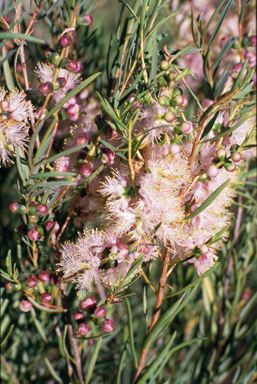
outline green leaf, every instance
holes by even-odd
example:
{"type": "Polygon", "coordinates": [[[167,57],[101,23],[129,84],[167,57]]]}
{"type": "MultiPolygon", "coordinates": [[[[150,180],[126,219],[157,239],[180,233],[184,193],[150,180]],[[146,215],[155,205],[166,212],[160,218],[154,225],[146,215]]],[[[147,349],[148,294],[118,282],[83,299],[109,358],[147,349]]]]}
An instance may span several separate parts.
{"type": "Polygon", "coordinates": [[[133,16],[138,22],[140,25],[140,21],[135,13],[131,7],[123,0],[119,0],[119,2],[122,2],[129,10],[133,16]]]}
{"type": "Polygon", "coordinates": [[[9,275],[1,269],[0,270],[0,275],[5,279],[11,282],[15,282],[14,281],[10,276],[11,275],[9,275]]]}
{"type": "Polygon", "coordinates": [[[230,179],[225,182],[219,187],[207,198],[203,204],[192,213],[184,219],[181,221],[185,221],[190,219],[198,215],[206,209],[218,196],[229,183],[230,181],[230,179]]]}
{"type": "Polygon", "coordinates": [[[120,384],[120,379],[123,368],[124,368],[123,365],[126,355],[127,351],[127,347],[128,343],[127,341],[126,343],[120,357],[119,364],[117,369],[116,380],[116,384],[120,384]]]}
{"type": "MultiPolygon", "coordinates": [[[[44,329],[42,325],[38,320],[36,317],[36,314],[34,309],[33,307],[30,311],[32,319],[36,327],[38,332],[42,338],[45,343],[48,343],[48,341],[46,337],[44,329]]],[[[34,300],[28,297],[27,297],[29,301],[34,300]]]]}
{"type": "Polygon", "coordinates": [[[152,384],[154,379],[162,372],[165,366],[169,360],[173,353],[196,342],[205,340],[208,339],[204,337],[200,337],[198,338],[192,339],[186,342],[180,344],[175,347],[172,348],[166,355],[163,360],[163,361],[160,366],[156,372],[155,371],[152,377],[151,375],[151,380],[148,384],[152,384]]]}
{"type": "Polygon", "coordinates": [[[177,13],[172,14],[162,19],[161,20],[155,27],[147,36],[146,34],[146,39],[147,39],[152,36],[156,34],[157,31],[161,26],[163,24],[170,19],[170,18],[175,16],[178,15],[178,11],[177,13]]]}
{"type": "Polygon", "coordinates": [[[240,37],[234,38],[230,37],[225,43],[220,52],[217,58],[212,65],[211,68],[212,69],[214,70],[213,74],[213,78],[215,76],[218,69],[221,61],[225,54],[233,45],[239,38],[240,37]]]}
{"type": "Polygon", "coordinates": [[[33,150],[36,139],[36,138],[39,134],[44,125],[44,121],[41,121],[38,125],[37,129],[36,129],[31,138],[29,147],[28,152],[28,158],[30,165],[32,164],[33,150]]]}
{"type": "Polygon", "coordinates": [[[221,238],[224,233],[228,230],[231,225],[231,224],[228,225],[223,228],[223,229],[216,233],[213,237],[209,239],[207,243],[208,245],[217,242],[217,239],[221,238]]]}
{"type": "Polygon", "coordinates": [[[125,298],[125,302],[127,307],[127,311],[129,330],[129,338],[131,350],[134,362],[135,368],[139,367],[138,366],[138,362],[135,347],[134,340],[133,325],[132,314],[130,305],[129,301],[126,296],[125,298]]]}
{"type": "MultiPolygon", "coordinates": [[[[6,84],[9,91],[11,91],[15,89],[14,85],[10,68],[8,60],[4,58],[6,57],[6,52],[5,45],[2,50],[3,59],[5,59],[4,61],[3,64],[3,68],[6,84]]],[[[1,33],[0,36],[1,38],[1,35],[4,33],[1,33]]]]}
{"type": "Polygon", "coordinates": [[[200,284],[204,279],[207,276],[211,273],[218,267],[220,263],[218,262],[211,268],[209,270],[199,277],[182,289],[176,292],[170,294],[166,296],[164,296],[164,300],[165,299],[176,296],[186,291],[191,288],[193,288],[196,284],[200,284]]]}
{"type": "Polygon", "coordinates": [[[158,45],[157,41],[155,37],[152,37],[153,41],[153,47],[152,60],[151,73],[150,77],[149,82],[150,83],[153,88],[155,84],[157,70],[158,52],[158,45]]]}
{"type": "Polygon", "coordinates": [[[44,360],[46,365],[49,370],[50,373],[55,380],[57,382],[61,384],[63,384],[63,382],[60,376],[58,376],[58,375],[54,369],[51,363],[46,356],[45,358],[44,356],[44,360]]]}
{"type": "Polygon", "coordinates": [[[123,287],[124,285],[128,283],[128,279],[129,279],[132,274],[133,276],[133,274],[137,268],[141,265],[143,256],[141,253],[139,256],[134,262],[127,274],[121,286],[123,287]]]}
{"type": "Polygon", "coordinates": [[[21,40],[25,40],[34,43],[43,44],[46,42],[43,40],[30,35],[27,35],[19,33],[5,32],[1,32],[0,36],[0,40],[7,39],[12,39],[17,38],[21,40]]]}
{"type": "Polygon", "coordinates": [[[205,127],[202,135],[201,138],[202,139],[207,136],[212,129],[217,118],[219,114],[219,110],[218,112],[216,112],[213,118],[209,121],[205,127]]]}
{"type": "Polygon", "coordinates": [[[146,13],[147,8],[148,4],[148,0],[143,0],[142,11],[141,9],[140,25],[140,32],[143,32],[144,26],[144,24],[146,13]]]}
{"type": "Polygon", "coordinates": [[[52,171],[54,172],[49,172],[37,173],[31,176],[31,179],[37,178],[35,179],[41,178],[58,177],[67,177],[71,176],[72,177],[76,176],[76,173],[74,172],[56,172],[52,171]]]}
{"type": "Polygon", "coordinates": [[[94,172],[82,183],[69,194],[69,195],[58,202],[51,208],[54,209],[58,206],[58,205],[63,204],[68,201],[83,189],[99,174],[100,174],[102,170],[103,170],[105,165],[103,164],[94,172]]]}
{"type": "Polygon", "coordinates": [[[40,187],[45,187],[46,190],[49,187],[55,187],[59,186],[60,187],[67,186],[71,186],[76,185],[72,182],[70,181],[51,181],[49,182],[40,182],[33,185],[29,188],[27,192],[29,196],[35,189],[36,189],[40,187]]]}
{"type": "Polygon", "coordinates": [[[100,337],[97,342],[92,356],[90,361],[86,376],[85,380],[85,384],[89,384],[91,378],[95,365],[97,358],[101,345],[102,341],[102,337],[100,337]]]}
{"type": "MultiPolygon", "coordinates": [[[[213,42],[222,24],[232,3],[232,0],[228,0],[227,4],[223,10],[216,24],[212,34],[209,41],[208,46],[208,50],[213,42]]],[[[212,16],[212,17],[214,16],[215,17],[217,15],[213,15],[217,12],[217,9],[226,1],[223,1],[218,7],[212,16]]],[[[205,33],[209,27],[209,23],[212,22],[212,18],[211,18],[204,32],[205,33]]]]}
{"type": "Polygon", "coordinates": [[[239,73],[237,79],[236,77],[236,81],[235,81],[231,90],[231,92],[235,91],[239,85],[244,75],[245,69],[247,68],[249,61],[249,59],[247,58],[243,65],[242,66],[242,67],[239,73]]]}
{"type": "Polygon", "coordinates": [[[63,350],[65,354],[69,359],[71,361],[76,365],[76,361],[71,357],[66,347],[65,341],[66,339],[67,330],[67,326],[66,323],[64,327],[63,338],[62,342],[63,346],[63,350]]]}
{"type": "Polygon", "coordinates": [[[244,115],[244,117],[236,124],[231,128],[214,137],[213,138],[202,141],[201,143],[212,142],[212,141],[216,141],[220,138],[228,135],[240,126],[247,120],[251,117],[251,113],[244,115]]]}
{"type": "Polygon", "coordinates": [[[118,149],[114,147],[110,144],[104,140],[100,140],[103,144],[114,152],[119,156],[125,160],[127,161],[127,158],[120,152],[116,150],[118,149]]]}
{"type": "Polygon", "coordinates": [[[18,1],[14,3],[9,7],[7,7],[8,3],[6,1],[5,5],[6,7],[4,11],[0,13],[0,18],[5,16],[9,13],[16,7],[17,7],[17,5],[24,2],[24,0],[19,0],[21,1],[18,1]]]}
{"type": "Polygon", "coordinates": [[[145,69],[144,67],[137,76],[136,79],[129,87],[122,95],[122,98],[124,98],[133,90],[134,90],[141,79],[143,75],[143,73],[145,69]]]}
{"type": "Polygon", "coordinates": [[[177,332],[175,331],[166,345],[161,351],[155,358],[152,364],[148,367],[143,375],[138,379],[137,384],[145,384],[148,379],[155,373],[158,367],[163,361],[163,360],[166,356],[168,352],[176,337],[177,332]]]}
{"type": "Polygon", "coordinates": [[[53,308],[49,308],[46,306],[41,305],[38,303],[33,299],[29,296],[27,296],[27,300],[31,302],[36,308],[42,311],[50,313],[57,313],[65,311],[62,309],[53,308]]]}
{"type": "Polygon", "coordinates": [[[234,97],[234,99],[240,99],[244,97],[244,96],[248,94],[253,87],[255,83],[252,81],[249,85],[244,88],[239,94],[234,97]]]}
{"type": "Polygon", "coordinates": [[[7,254],[6,261],[6,263],[7,271],[9,275],[12,275],[12,265],[11,254],[11,250],[9,250],[7,254]]]}
{"type": "Polygon", "coordinates": [[[38,166],[36,167],[41,167],[42,165],[51,163],[55,161],[61,157],[64,156],[72,155],[71,154],[79,151],[86,147],[84,146],[86,145],[79,145],[81,146],[77,146],[64,151],[58,154],[51,157],[49,157],[45,160],[36,164],[38,166]]]}
{"type": "Polygon", "coordinates": [[[88,85],[97,77],[102,73],[100,72],[98,72],[87,79],[85,80],[80,84],[68,93],[60,102],[56,104],[54,108],[51,109],[41,121],[45,121],[49,118],[56,112],[66,103],[74,96],[76,95],[88,85]]]}
{"type": "Polygon", "coordinates": [[[144,349],[146,348],[147,344],[157,337],[163,331],[164,327],[172,322],[175,317],[184,307],[195,293],[199,285],[200,284],[196,284],[191,290],[185,292],[181,299],[180,299],[170,308],[163,314],[146,337],[144,341],[143,348],[144,349]]]}
{"type": "MultiPolygon", "coordinates": [[[[2,347],[8,339],[12,332],[14,327],[14,325],[13,323],[10,327],[10,329],[9,329],[7,334],[1,342],[0,346],[2,347]]],[[[3,312],[2,307],[1,309],[1,315],[3,312]]]]}
{"type": "Polygon", "coordinates": [[[220,3],[213,14],[212,15],[208,23],[207,24],[206,28],[204,30],[203,34],[205,34],[209,28],[214,19],[222,6],[227,0],[224,0],[220,2],[220,3]]]}

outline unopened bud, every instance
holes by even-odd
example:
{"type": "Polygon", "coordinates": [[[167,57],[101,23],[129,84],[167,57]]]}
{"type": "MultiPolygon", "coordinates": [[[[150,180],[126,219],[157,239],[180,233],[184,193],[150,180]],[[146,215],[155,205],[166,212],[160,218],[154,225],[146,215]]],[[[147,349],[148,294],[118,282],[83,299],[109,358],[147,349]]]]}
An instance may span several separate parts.
{"type": "Polygon", "coordinates": [[[113,331],[114,329],[114,323],[110,320],[106,319],[108,320],[105,320],[102,326],[102,327],[105,332],[109,332],[108,333],[113,331]]]}
{"type": "Polygon", "coordinates": [[[170,101],[168,97],[166,96],[161,96],[160,98],[159,96],[158,103],[162,106],[169,106],[170,101]]]}
{"type": "Polygon", "coordinates": [[[224,149],[220,148],[219,148],[216,153],[216,155],[220,161],[221,161],[225,160],[226,156],[226,151],[224,149]]]}
{"type": "Polygon", "coordinates": [[[86,335],[89,331],[89,326],[87,324],[83,323],[79,324],[78,328],[78,332],[82,335],[86,335]]]}
{"type": "Polygon", "coordinates": [[[87,144],[87,139],[84,137],[80,136],[76,138],[75,141],[76,146],[85,145],[87,144]]]}
{"type": "Polygon", "coordinates": [[[240,161],[242,157],[240,153],[238,152],[234,152],[231,154],[231,158],[233,162],[238,162],[240,161]]]}
{"type": "Polygon", "coordinates": [[[220,43],[221,49],[223,47],[229,38],[228,36],[224,36],[220,41],[220,43]]]}
{"type": "Polygon", "coordinates": [[[94,297],[90,297],[86,299],[79,304],[80,309],[86,311],[90,310],[91,309],[95,308],[96,304],[96,301],[94,297]]]}
{"type": "Polygon", "coordinates": [[[191,121],[184,121],[181,126],[181,130],[183,133],[183,134],[187,135],[192,133],[193,131],[193,125],[191,121]]]}
{"type": "Polygon", "coordinates": [[[167,60],[162,60],[160,64],[160,68],[163,70],[167,70],[169,68],[169,64],[167,60]]]}
{"type": "Polygon", "coordinates": [[[72,43],[72,38],[68,35],[66,34],[62,36],[61,37],[59,41],[61,46],[64,47],[69,47],[72,43]]]}
{"type": "Polygon", "coordinates": [[[37,284],[37,277],[34,275],[30,275],[28,278],[26,283],[29,288],[34,288],[37,284]]]}
{"type": "Polygon", "coordinates": [[[93,19],[91,15],[87,14],[85,15],[79,16],[76,20],[76,24],[79,25],[90,26],[93,21],[93,19]]]}
{"type": "Polygon", "coordinates": [[[40,236],[38,231],[34,228],[33,228],[29,230],[27,234],[27,235],[29,239],[29,240],[33,241],[37,241],[39,237],[40,236]]]}
{"type": "Polygon", "coordinates": [[[74,315],[74,320],[77,321],[84,319],[84,315],[80,312],[75,312],[74,315]]]}
{"type": "Polygon", "coordinates": [[[30,302],[26,300],[22,300],[19,306],[20,310],[23,312],[27,312],[31,310],[32,308],[32,303],[30,303],[30,302]]]}
{"type": "Polygon", "coordinates": [[[42,303],[50,303],[52,300],[52,295],[50,293],[46,292],[45,292],[41,295],[41,299],[42,303]]]}
{"type": "Polygon", "coordinates": [[[39,92],[43,95],[45,96],[46,95],[52,92],[54,87],[53,88],[53,84],[49,82],[45,82],[47,83],[41,83],[39,86],[39,92]]]}
{"type": "Polygon", "coordinates": [[[39,273],[38,277],[40,281],[44,283],[48,282],[50,278],[50,274],[49,271],[45,270],[43,270],[39,273]]]}
{"type": "Polygon", "coordinates": [[[92,172],[91,168],[87,165],[85,165],[85,164],[81,166],[80,169],[80,173],[83,177],[88,178],[92,173],[92,172]]]}
{"type": "Polygon", "coordinates": [[[200,252],[203,254],[205,254],[209,252],[209,248],[207,244],[202,244],[199,248],[200,252]]]}
{"type": "Polygon", "coordinates": [[[232,172],[236,170],[236,165],[232,162],[228,160],[228,162],[227,160],[224,164],[225,169],[229,172],[232,172]]]}
{"type": "Polygon", "coordinates": [[[171,123],[176,119],[176,116],[173,112],[169,111],[165,113],[164,118],[166,122],[171,123]]]}
{"type": "Polygon", "coordinates": [[[55,227],[53,231],[53,234],[57,233],[60,227],[58,223],[54,221],[50,221],[46,224],[46,228],[48,231],[53,227],[51,226],[55,225],[55,227]]]}
{"type": "Polygon", "coordinates": [[[216,177],[219,173],[219,169],[214,165],[210,165],[207,169],[207,172],[206,172],[208,176],[208,177],[212,178],[216,177]]]}
{"type": "Polygon", "coordinates": [[[105,308],[101,307],[97,307],[94,311],[94,315],[98,318],[101,318],[106,316],[106,312],[105,308]]]}

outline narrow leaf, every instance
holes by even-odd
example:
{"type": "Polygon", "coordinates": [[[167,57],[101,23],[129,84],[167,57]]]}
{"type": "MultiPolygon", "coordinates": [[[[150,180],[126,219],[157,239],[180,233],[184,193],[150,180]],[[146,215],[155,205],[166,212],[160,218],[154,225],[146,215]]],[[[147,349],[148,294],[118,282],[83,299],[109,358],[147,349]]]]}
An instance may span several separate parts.
{"type": "Polygon", "coordinates": [[[99,351],[101,346],[102,340],[102,338],[100,337],[97,342],[92,356],[90,361],[86,376],[85,383],[85,384],[89,384],[91,378],[95,365],[99,351]]]}

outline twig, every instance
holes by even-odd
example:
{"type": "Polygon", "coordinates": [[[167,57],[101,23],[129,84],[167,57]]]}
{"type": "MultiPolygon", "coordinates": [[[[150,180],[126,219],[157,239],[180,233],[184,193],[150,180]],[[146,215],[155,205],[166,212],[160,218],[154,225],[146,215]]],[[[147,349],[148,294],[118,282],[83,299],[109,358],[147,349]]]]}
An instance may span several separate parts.
{"type": "MultiPolygon", "coordinates": [[[[170,252],[167,248],[166,251],[165,257],[163,261],[163,264],[161,276],[159,282],[159,287],[157,295],[156,304],[155,306],[154,315],[152,319],[151,325],[148,331],[148,333],[149,333],[157,322],[160,316],[160,312],[163,299],[164,295],[164,289],[166,284],[167,278],[167,274],[169,265],[170,257],[170,252]]],[[[137,371],[133,381],[132,384],[135,384],[145,365],[146,358],[150,347],[151,342],[149,342],[141,354],[139,363],[137,371]]]]}
{"type": "Polygon", "coordinates": [[[79,201],[80,197],[80,195],[78,194],[69,213],[69,214],[66,219],[59,233],[57,239],[57,243],[60,239],[60,238],[65,230],[70,220],[77,205],[79,201]]]}

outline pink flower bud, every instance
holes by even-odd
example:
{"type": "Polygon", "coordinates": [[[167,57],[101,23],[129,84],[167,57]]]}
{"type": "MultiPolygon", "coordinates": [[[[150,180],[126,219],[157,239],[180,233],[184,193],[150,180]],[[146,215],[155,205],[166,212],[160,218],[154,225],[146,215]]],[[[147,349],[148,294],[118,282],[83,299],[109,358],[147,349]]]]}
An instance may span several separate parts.
{"type": "Polygon", "coordinates": [[[170,145],[170,153],[172,154],[176,154],[180,153],[181,149],[180,145],[175,143],[174,143],[170,145]]]}
{"type": "Polygon", "coordinates": [[[108,131],[108,138],[110,139],[114,138],[118,136],[118,132],[113,129],[114,128],[109,128],[108,131]]]}
{"type": "Polygon", "coordinates": [[[8,281],[9,282],[5,283],[5,286],[6,290],[11,291],[12,289],[12,283],[8,281]]]}
{"type": "Polygon", "coordinates": [[[114,323],[110,320],[106,319],[102,326],[102,327],[105,332],[109,332],[108,333],[113,331],[114,329],[114,323]]]}
{"type": "Polygon", "coordinates": [[[169,111],[165,113],[164,118],[166,122],[171,123],[176,119],[176,116],[173,112],[169,111]]]}
{"type": "Polygon", "coordinates": [[[203,254],[205,254],[209,252],[209,248],[207,244],[202,244],[199,248],[200,252],[203,254]]]}
{"type": "Polygon", "coordinates": [[[67,109],[69,106],[77,103],[77,99],[76,96],[74,96],[68,101],[66,101],[68,102],[64,104],[63,107],[65,109],[67,109]]]}
{"type": "Polygon", "coordinates": [[[39,237],[39,232],[34,228],[32,228],[32,229],[28,231],[27,235],[29,239],[29,240],[33,241],[37,241],[39,237]]]}
{"type": "Polygon", "coordinates": [[[77,61],[76,64],[77,64],[77,68],[75,72],[76,73],[80,72],[83,68],[83,64],[79,61],[77,61]]]}
{"type": "Polygon", "coordinates": [[[94,297],[90,297],[86,299],[79,304],[80,309],[84,311],[87,311],[91,309],[95,308],[96,304],[96,301],[94,297]]]}
{"type": "Polygon", "coordinates": [[[103,155],[103,159],[102,162],[105,163],[110,166],[111,165],[114,163],[115,156],[115,152],[111,151],[109,148],[105,148],[104,151],[103,155]]]}
{"type": "Polygon", "coordinates": [[[47,83],[41,83],[39,86],[39,91],[41,94],[45,96],[46,95],[53,91],[53,84],[49,82],[45,82],[47,83]]]}
{"type": "Polygon", "coordinates": [[[220,43],[221,49],[223,47],[229,38],[228,36],[224,36],[220,41],[220,43]]]}
{"type": "Polygon", "coordinates": [[[177,106],[183,106],[184,101],[184,97],[181,95],[179,95],[175,97],[172,101],[172,105],[177,106]]]}
{"type": "Polygon", "coordinates": [[[206,174],[207,172],[207,175],[211,178],[216,177],[219,173],[219,169],[214,165],[210,165],[207,169],[206,174]]]}
{"type": "Polygon", "coordinates": [[[87,178],[92,174],[92,170],[91,169],[88,165],[85,164],[81,166],[80,169],[80,173],[83,177],[87,178]]]}
{"type": "Polygon", "coordinates": [[[245,300],[249,300],[250,296],[250,294],[249,293],[245,291],[245,292],[242,293],[242,299],[245,300]]]}
{"type": "Polygon", "coordinates": [[[74,320],[77,321],[84,319],[84,315],[80,312],[75,312],[74,315],[74,320]]]}
{"type": "Polygon", "coordinates": [[[79,94],[80,99],[84,100],[82,99],[87,99],[89,95],[89,92],[87,88],[84,88],[79,94]]]}
{"type": "Polygon", "coordinates": [[[73,104],[69,106],[66,111],[67,115],[71,118],[76,117],[78,116],[81,110],[81,109],[80,105],[76,104],[73,104]]]}
{"type": "Polygon", "coordinates": [[[94,345],[94,341],[95,340],[91,339],[89,341],[89,346],[93,346],[94,345]]]}
{"type": "Polygon", "coordinates": [[[19,207],[19,203],[15,201],[13,203],[12,201],[9,205],[9,208],[11,212],[15,213],[18,209],[19,207]]]}
{"type": "Polygon", "coordinates": [[[101,307],[97,307],[94,311],[94,315],[98,318],[101,318],[106,316],[106,312],[105,308],[101,307]]]}
{"type": "Polygon", "coordinates": [[[48,207],[44,204],[39,204],[37,207],[38,213],[42,215],[46,214],[48,210],[48,207]]]}
{"type": "Polygon", "coordinates": [[[28,278],[26,283],[29,288],[34,288],[37,284],[37,277],[34,275],[30,275],[28,278]]]}
{"type": "Polygon", "coordinates": [[[27,312],[31,310],[32,308],[32,303],[30,303],[30,302],[26,300],[22,300],[19,306],[20,310],[23,312],[27,312]]]}
{"type": "Polygon", "coordinates": [[[45,292],[41,295],[41,299],[42,303],[50,303],[52,300],[52,295],[50,293],[46,292],[45,292]]]}
{"type": "Polygon", "coordinates": [[[78,67],[77,62],[73,60],[69,60],[66,65],[67,70],[71,72],[76,72],[78,67]]]}
{"type": "Polygon", "coordinates": [[[187,135],[193,132],[193,125],[191,121],[184,121],[181,126],[181,129],[184,134],[187,135]]]}
{"type": "Polygon", "coordinates": [[[120,302],[120,298],[115,298],[114,297],[113,302],[116,303],[120,302]]]}
{"type": "Polygon", "coordinates": [[[50,278],[50,274],[48,270],[43,270],[39,273],[38,277],[40,281],[44,283],[48,282],[50,278]]]}
{"type": "Polygon", "coordinates": [[[188,100],[184,95],[183,97],[183,104],[180,106],[185,107],[189,106],[188,105],[188,100]]]}
{"type": "Polygon", "coordinates": [[[89,326],[87,324],[83,323],[79,324],[78,328],[78,332],[82,335],[86,335],[89,331],[89,326]]]}
{"type": "MultiPolygon", "coordinates": [[[[240,73],[241,70],[243,65],[240,63],[235,64],[232,68],[232,76],[233,78],[237,78],[239,73],[240,73]]],[[[243,73],[243,77],[245,77],[247,72],[246,67],[243,73]]]]}
{"type": "Polygon", "coordinates": [[[256,66],[256,54],[253,52],[247,52],[245,55],[245,57],[249,59],[249,67],[251,67],[251,68],[256,66]]]}
{"type": "Polygon", "coordinates": [[[66,34],[62,36],[61,37],[59,41],[62,47],[69,47],[72,43],[72,38],[68,35],[66,34]]]}
{"type": "Polygon", "coordinates": [[[79,17],[79,24],[81,25],[90,26],[92,24],[93,20],[92,16],[88,14],[86,14],[84,15],[79,17]]]}
{"type": "Polygon", "coordinates": [[[250,42],[251,46],[256,47],[256,35],[252,35],[251,37],[250,35],[250,42]]]}
{"type": "Polygon", "coordinates": [[[86,137],[84,137],[80,136],[76,138],[75,141],[76,146],[85,145],[87,144],[87,140],[86,137]]]}
{"type": "Polygon", "coordinates": [[[58,223],[54,221],[49,221],[46,225],[46,230],[50,231],[49,230],[53,227],[51,226],[55,225],[55,227],[53,232],[54,234],[57,233],[60,227],[58,223]]]}
{"type": "MultiPolygon", "coordinates": [[[[36,111],[35,116],[37,120],[39,119],[42,109],[42,107],[39,107],[36,111]]],[[[46,109],[45,111],[41,117],[42,120],[44,118],[46,114],[45,115],[46,109]]]]}
{"type": "Polygon", "coordinates": [[[64,88],[66,86],[67,82],[65,78],[63,77],[58,77],[57,80],[59,87],[60,88],[64,88]]]}
{"type": "Polygon", "coordinates": [[[127,257],[129,253],[129,249],[127,245],[126,244],[118,243],[114,245],[113,245],[111,249],[111,254],[117,254],[116,258],[121,261],[122,261],[127,257]]]}

